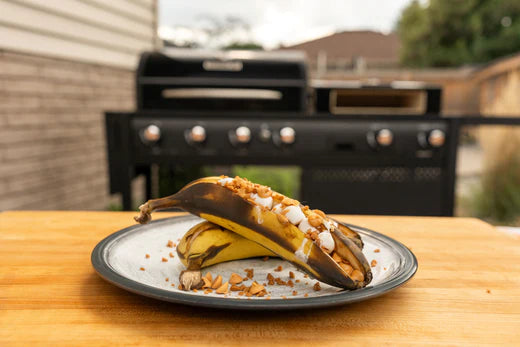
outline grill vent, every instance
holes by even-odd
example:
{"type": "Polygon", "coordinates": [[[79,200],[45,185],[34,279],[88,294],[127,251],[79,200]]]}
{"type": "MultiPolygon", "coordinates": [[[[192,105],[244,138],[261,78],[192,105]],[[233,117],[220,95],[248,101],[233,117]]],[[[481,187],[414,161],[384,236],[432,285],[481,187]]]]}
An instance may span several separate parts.
{"type": "Polygon", "coordinates": [[[442,168],[432,167],[420,167],[415,169],[404,167],[387,167],[385,168],[364,168],[342,169],[317,169],[312,171],[312,180],[316,182],[386,182],[399,183],[413,180],[416,181],[436,181],[440,179],[442,172],[442,168]]]}

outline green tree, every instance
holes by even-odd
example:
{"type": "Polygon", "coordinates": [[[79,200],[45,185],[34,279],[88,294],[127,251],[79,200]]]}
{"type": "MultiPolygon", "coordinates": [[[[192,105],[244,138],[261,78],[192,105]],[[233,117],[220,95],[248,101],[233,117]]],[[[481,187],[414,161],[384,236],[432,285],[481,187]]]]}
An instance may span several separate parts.
{"type": "Polygon", "coordinates": [[[520,51],[520,1],[516,0],[431,0],[424,4],[414,0],[402,13],[397,25],[397,31],[402,41],[401,60],[404,66],[419,67],[426,67],[457,66],[465,64],[482,63],[502,56],[520,51]]]}

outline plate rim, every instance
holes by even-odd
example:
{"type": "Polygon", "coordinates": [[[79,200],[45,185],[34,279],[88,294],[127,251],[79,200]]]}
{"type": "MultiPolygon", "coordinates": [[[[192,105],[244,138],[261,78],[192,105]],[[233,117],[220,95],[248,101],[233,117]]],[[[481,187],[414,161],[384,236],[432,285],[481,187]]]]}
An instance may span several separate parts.
{"type": "MultiPolygon", "coordinates": [[[[344,305],[370,299],[387,293],[403,285],[413,277],[418,269],[418,262],[416,257],[410,249],[400,242],[388,236],[364,227],[338,221],[337,222],[366,234],[370,234],[392,245],[405,260],[405,265],[396,276],[376,285],[350,291],[340,292],[338,294],[304,298],[285,299],[279,298],[271,298],[271,300],[254,300],[234,299],[204,296],[195,296],[159,288],[139,282],[124,276],[113,269],[103,255],[109,246],[126,234],[144,226],[137,224],[121,229],[107,236],[96,245],[91,254],[91,263],[98,275],[106,281],[118,287],[133,293],[159,300],[193,306],[227,309],[235,309],[250,310],[254,309],[267,310],[281,310],[326,307],[344,305]]],[[[173,220],[186,221],[193,219],[199,219],[200,217],[188,214],[185,215],[156,219],[146,225],[167,223],[173,220]]]]}

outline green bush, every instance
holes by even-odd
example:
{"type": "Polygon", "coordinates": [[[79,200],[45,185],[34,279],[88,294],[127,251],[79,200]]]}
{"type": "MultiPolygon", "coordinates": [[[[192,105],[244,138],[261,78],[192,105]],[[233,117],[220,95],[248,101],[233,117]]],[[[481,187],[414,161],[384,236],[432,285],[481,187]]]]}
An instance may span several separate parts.
{"type": "Polygon", "coordinates": [[[242,177],[244,177],[253,182],[269,186],[274,190],[284,195],[297,199],[299,198],[301,169],[297,167],[277,167],[255,166],[234,166],[232,170],[233,174],[242,177]]]}
{"type": "Polygon", "coordinates": [[[475,215],[496,224],[520,225],[520,153],[515,153],[507,160],[502,160],[492,169],[486,172],[482,179],[482,186],[476,192],[474,200],[474,209],[475,215]]]}

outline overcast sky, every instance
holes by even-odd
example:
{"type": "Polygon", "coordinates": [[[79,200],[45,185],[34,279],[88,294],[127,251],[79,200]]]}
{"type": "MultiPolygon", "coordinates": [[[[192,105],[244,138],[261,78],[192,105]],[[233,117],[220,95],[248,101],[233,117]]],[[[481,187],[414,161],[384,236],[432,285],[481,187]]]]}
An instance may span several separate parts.
{"type": "Polygon", "coordinates": [[[219,19],[223,19],[227,16],[234,16],[242,19],[250,25],[250,31],[246,33],[239,33],[228,39],[251,39],[260,43],[267,48],[274,48],[281,44],[288,45],[297,43],[328,35],[336,31],[370,29],[387,33],[393,29],[401,11],[412,0],[231,0],[193,0],[189,1],[171,0],[159,0],[159,34],[164,38],[183,40],[200,40],[204,33],[197,29],[208,25],[208,21],[203,17],[208,16],[219,19]]]}

